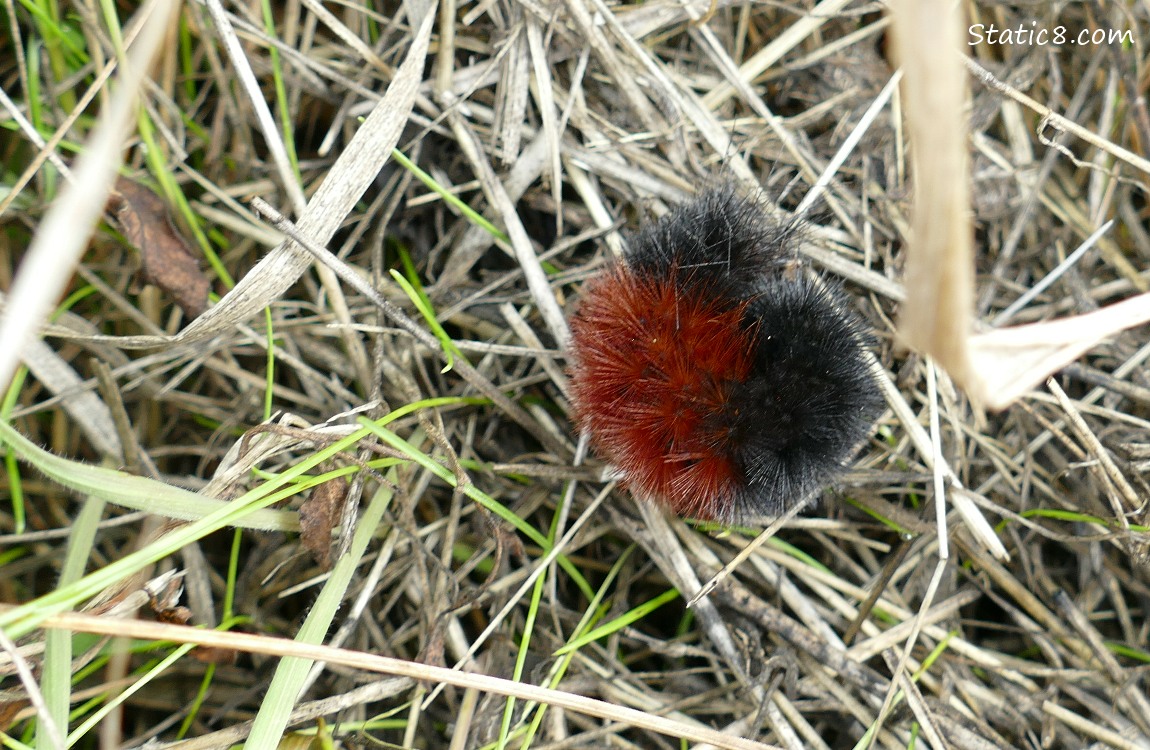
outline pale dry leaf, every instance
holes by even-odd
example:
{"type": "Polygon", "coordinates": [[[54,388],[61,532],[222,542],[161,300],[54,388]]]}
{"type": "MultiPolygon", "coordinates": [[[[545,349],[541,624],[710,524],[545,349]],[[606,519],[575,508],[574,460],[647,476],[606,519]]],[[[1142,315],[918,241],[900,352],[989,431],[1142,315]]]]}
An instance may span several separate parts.
{"type": "Polygon", "coordinates": [[[1067,318],[979,333],[970,338],[971,377],[962,384],[974,398],[989,409],[1000,410],[1108,337],[1127,329],[1150,321],[1150,292],[1108,306],[1093,312],[1067,318]]]}
{"type": "Polygon", "coordinates": [[[913,159],[915,191],[913,226],[905,273],[906,301],[900,314],[899,332],[905,343],[922,353],[929,354],[957,380],[963,380],[968,367],[967,339],[972,327],[973,291],[973,245],[969,193],[970,180],[965,120],[966,74],[959,57],[961,26],[958,7],[902,0],[894,5],[894,31],[898,61],[903,71],[904,104],[913,159]]]}

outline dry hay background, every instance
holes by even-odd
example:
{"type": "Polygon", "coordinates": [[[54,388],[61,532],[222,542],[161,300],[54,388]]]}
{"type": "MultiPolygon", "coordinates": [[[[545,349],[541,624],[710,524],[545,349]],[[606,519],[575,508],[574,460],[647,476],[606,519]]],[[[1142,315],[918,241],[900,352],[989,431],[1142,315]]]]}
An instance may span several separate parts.
{"type": "MultiPolygon", "coordinates": [[[[389,273],[408,252],[431,305],[462,356],[523,411],[461,401],[390,425],[546,536],[583,524],[563,549],[571,569],[548,563],[541,588],[522,587],[545,551],[440,479],[407,463],[387,476],[397,490],[329,633],[346,649],[452,666],[491,622],[497,623],[466,670],[511,677],[526,627],[531,633],[520,680],[543,685],[588,607],[588,592],[609,581],[597,614],[606,623],[676,587],[689,591],[732,558],[755,531],[714,532],[665,517],[616,488],[585,517],[607,483],[594,456],[577,462],[552,308],[571,311],[582,282],[624,246],[627,231],[710,182],[730,178],[794,210],[890,78],[888,19],[881,4],[689,3],[661,0],[632,5],[489,0],[439,6],[426,65],[397,146],[435,180],[511,237],[499,241],[391,159],[326,246],[424,325],[389,273]],[[524,238],[538,261],[524,263],[524,238]]],[[[1143,326],[1106,341],[1056,378],[1068,401],[1041,388],[1001,414],[983,414],[939,372],[941,454],[999,534],[1010,560],[996,560],[950,515],[950,560],[923,620],[916,620],[939,555],[931,464],[889,411],[845,482],[741,565],[706,607],[689,610],[678,596],[578,651],[555,687],[670,719],[683,737],[700,724],[786,748],[855,748],[882,709],[894,674],[910,700],[896,700],[873,742],[880,748],[1150,748],[1150,577],[1145,560],[1150,346],[1143,326]]],[[[202,343],[137,350],[61,334],[45,341],[104,403],[123,406],[116,464],[186,489],[203,489],[245,431],[264,421],[265,320],[276,338],[274,406],[283,439],[314,437],[307,425],[354,423],[355,408],[374,416],[426,398],[479,395],[472,384],[355,290],[309,270],[268,308],[202,343]]],[[[1011,322],[1081,313],[1148,288],[1147,175],[1043,124],[1041,116],[972,79],[969,117],[979,321],[990,323],[1109,217],[1116,226],[1011,322]]],[[[148,163],[138,140],[127,153],[129,175],[146,181],[167,170],[188,202],[175,231],[195,244],[195,221],[233,278],[242,278],[279,238],[248,209],[254,195],[292,215],[292,201],[206,7],[188,2],[144,94],[163,158],[148,163]]],[[[229,4],[225,13],[275,115],[288,114],[301,191],[310,198],[405,60],[423,5],[274,3],[270,39],[257,3],[229,4]]],[[[929,424],[928,363],[894,346],[912,183],[897,96],[867,126],[816,209],[808,252],[815,268],[847,279],[847,288],[880,337],[879,361],[921,426],[929,424]]],[[[1128,45],[970,45],[965,51],[1003,83],[1136,154],[1150,145],[1144,42],[1150,11],[1139,3],[996,4],[967,4],[968,21],[1006,27],[1131,30],[1128,45]]],[[[483,690],[448,688],[424,706],[433,682],[397,681],[334,664],[299,699],[298,727],[324,716],[346,747],[478,748],[498,739],[507,701],[483,690]]],[[[172,740],[207,669],[215,675],[180,748],[242,742],[279,660],[263,654],[179,660],[101,729],[103,747],[172,740]]],[[[61,320],[114,336],[174,333],[187,323],[174,301],[183,282],[143,283],[125,224],[100,224],[71,288],[90,288],[61,320]]],[[[233,596],[243,631],[292,637],[314,602],[327,544],[304,550],[298,533],[242,532],[233,596]]],[[[52,590],[80,500],[30,470],[22,473],[28,530],[17,534],[9,502],[0,511],[0,601],[22,604],[52,590]]],[[[41,76],[37,120],[48,135],[67,116],[65,91],[92,82],[92,66],[52,71],[33,14],[9,2],[0,85],[28,115],[29,74],[41,76]]],[[[54,453],[100,463],[99,428],[78,429],[48,385],[29,377],[9,414],[15,427],[54,453]]],[[[553,707],[544,717],[530,747],[679,748],[675,735],[553,707]]],[[[184,570],[191,625],[220,622],[234,536],[223,532],[186,546],[166,564],[184,570]]],[[[45,166],[13,194],[2,218],[0,285],[6,288],[61,178],[45,166]]],[[[89,563],[96,570],[156,536],[156,527],[109,507],[89,563]]],[[[60,7],[61,23],[98,63],[114,49],[93,3],[60,7]]],[[[76,699],[127,685],[147,654],[112,660],[73,687],[76,699]]],[[[26,732],[27,690],[11,675],[4,680],[0,730],[26,732]]],[[[0,138],[8,187],[37,153],[12,127],[0,138]]],[[[259,468],[279,472],[328,443],[284,442],[259,468]]],[[[243,472],[210,492],[234,498],[258,478],[243,472]]],[[[379,472],[351,485],[350,503],[378,494],[379,472]]],[[[377,454],[362,450],[329,463],[353,468],[377,454]]],[[[82,142],[90,122],[81,118],[66,140],[82,142]]],[[[145,232],[163,232],[158,215],[144,216],[145,232]]],[[[520,701],[511,711],[513,730],[526,714],[520,701]]]]}

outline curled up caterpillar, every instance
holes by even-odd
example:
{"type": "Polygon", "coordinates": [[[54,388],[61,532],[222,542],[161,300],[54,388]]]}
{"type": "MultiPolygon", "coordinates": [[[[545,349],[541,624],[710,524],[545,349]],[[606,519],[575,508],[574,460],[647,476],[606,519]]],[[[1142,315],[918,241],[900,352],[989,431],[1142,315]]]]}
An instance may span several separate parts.
{"type": "Polygon", "coordinates": [[[633,493],[662,503],[678,515],[730,523],[761,516],[777,516],[806,503],[835,479],[881,413],[883,401],[863,351],[872,338],[863,320],[850,310],[837,285],[808,277],[797,267],[795,222],[781,223],[769,217],[757,201],[742,197],[729,185],[712,189],[678,207],[631,238],[629,253],[586,283],[571,322],[570,393],[578,427],[589,430],[595,452],[615,465],[633,493]]]}

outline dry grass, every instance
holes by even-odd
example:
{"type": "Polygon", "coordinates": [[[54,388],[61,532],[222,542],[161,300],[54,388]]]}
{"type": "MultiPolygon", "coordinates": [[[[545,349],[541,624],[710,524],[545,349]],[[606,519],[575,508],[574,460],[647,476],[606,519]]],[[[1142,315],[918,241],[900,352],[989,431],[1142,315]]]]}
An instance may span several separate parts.
{"type": "MultiPolygon", "coordinates": [[[[117,129],[112,117],[134,92],[113,62],[142,50],[122,3],[7,0],[2,60],[0,287],[17,295],[23,256],[42,264],[4,316],[32,330],[52,311],[42,343],[5,339],[2,356],[24,360],[0,407],[7,457],[0,520],[0,730],[6,747],[269,747],[319,734],[342,747],[729,748],[1150,748],[1149,341],[1145,325],[1112,336],[1001,414],[983,413],[929,360],[895,346],[915,184],[903,114],[915,105],[889,86],[888,19],[880,6],[834,0],[809,5],[653,0],[641,4],[414,1],[366,10],[359,2],[186,3],[159,49],[134,127],[117,129]],[[712,530],[671,518],[613,486],[570,428],[563,371],[564,318],[585,279],[624,246],[627,230],[717,178],[765,189],[788,212],[821,186],[806,254],[814,267],[842,280],[881,339],[877,355],[890,407],[844,484],[748,555],[706,599],[685,603],[755,538],[755,529],[712,530]],[[126,142],[122,174],[162,194],[174,219],[147,212],[124,183],[90,239],[77,200],[102,202],[114,184],[78,153],[114,164],[116,149],[93,148],[100,125],[126,142]],[[182,310],[201,273],[222,300],[191,322],[182,310]],[[334,253],[318,263],[284,234],[334,253]]],[[[978,325],[1022,324],[1088,312],[1150,289],[1147,213],[1147,7],[1091,4],[965,7],[968,21],[1004,28],[1131,31],[1127,44],[962,46],[991,77],[969,77],[969,148],[978,325]],[[1107,219],[1116,223],[1071,264],[1059,264],[1107,219]],[[1060,276],[1023,308],[1010,306],[1057,267],[1060,276]]]]}

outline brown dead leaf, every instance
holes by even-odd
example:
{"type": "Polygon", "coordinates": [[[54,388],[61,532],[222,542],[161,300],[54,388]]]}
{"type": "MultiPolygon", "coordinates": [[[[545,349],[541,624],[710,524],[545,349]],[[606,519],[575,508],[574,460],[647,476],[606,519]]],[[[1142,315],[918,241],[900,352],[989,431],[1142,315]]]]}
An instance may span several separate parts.
{"type": "Polygon", "coordinates": [[[158,621],[169,624],[182,625],[188,624],[192,618],[192,612],[188,607],[181,606],[156,611],[155,614],[158,621]]]}
{"type": "Polygon", "coordinates": [[[30,701],[22,698],[14,698],[10,699],[0,699],[0,731],[10,732],[15,725],[17,718],[25,708],[31,705],[30,701]]]}
{"type": "Polygon", "coordinates": [[[195,318],[207,309],[210,281],[201,271],[197,257],[175,227],[165,202],[147,187],[120,177],[110,203],[115,210],[124,235],[140,252],[142,266],[141,271],[145,280],[170,294],[189,318],[195,318]]]}
{"type": "Polygon", "coordinates": [[[304,547],[309,551],[324,570],[331,569],[331,552],[332,530],[340,517],[343,504],[348,492],[348,484],[341,479],[335,479],[317,486],[306,501],[300,506],[301,541],[304,547]]]}
{"type": "Polygon", "coordinates": [[[186,625],[190,623],[192,618],[192,612],[188,607],[178,604],[184,593],[183,574],[175,571],[168,571],[147,582],[143,588],[149,598],[149,605],[159,622],[178,625],[186,625]]]}
{"type": "Polygon", "coordinates": [[[231,649],[218,647],[198,646],[192,650],[190,655],[197,661],[204,664],[227,665],[233,665],[238,661],[239,651],[235,649],[231,649]]]}

